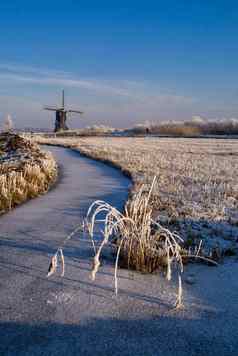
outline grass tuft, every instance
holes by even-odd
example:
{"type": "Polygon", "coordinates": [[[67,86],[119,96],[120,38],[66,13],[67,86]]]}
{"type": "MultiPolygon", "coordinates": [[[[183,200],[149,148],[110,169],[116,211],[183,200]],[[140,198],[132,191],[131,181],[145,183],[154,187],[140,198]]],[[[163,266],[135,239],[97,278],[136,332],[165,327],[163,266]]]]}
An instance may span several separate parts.
{"type": "Polygon", "coordinates": [[[104,227],[101,231],[102,237],[97,250],[95,250],[91,275],[92,280],[95,280],[100,264],[100,257],[103,247],[107,244],[111,242],[110,238],[116,237],[116,249],[115,272],[114,278],[116,295],[118,291],[118,282],[117,273],[119,261],[127,265],[128,268],[143,272],[152,272],[162,267],[166,267],[166,278],[171,281],[172,270],[172,266],[176,265],[181,273],[183,271],[182,252],[182,246],[183,240],[176,234],[163,227],[152,219],[152,210],[150,207],[150,201],[152,197],[153,188],[157,179],[155,177],[148,194],[143,194],[143,186],[134,200],[126,207],[124,215],[116,209],[103,201],[96,201],[90,206],[87,216],[88,228],[90,236],[93,242],[94,250],[96,243],[95,239],[99,238],[96,226],[103,223],[104,227]]]}

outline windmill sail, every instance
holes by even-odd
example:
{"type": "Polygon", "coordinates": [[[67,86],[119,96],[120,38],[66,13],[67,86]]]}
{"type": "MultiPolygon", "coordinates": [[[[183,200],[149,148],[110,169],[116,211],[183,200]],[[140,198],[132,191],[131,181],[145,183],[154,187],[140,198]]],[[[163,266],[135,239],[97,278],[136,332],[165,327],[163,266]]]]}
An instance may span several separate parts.
{"type": "Polygon", "coordinates": [[[74,110],[68,110],[69,113],[76,113],[83,114],[83,112],[82,111],[74,110]]]}
{"type": "Polygon", "coordinates": [[[62,91],[62,107],[64,110],[64,104],[65,106],[64,101],[65,103],[64,89],[62,91]]]}
{"type": "Polygon", "coordinates": [[[44,110],[57,111],[63,110],[56,107],[44,107],[44,110]]]}

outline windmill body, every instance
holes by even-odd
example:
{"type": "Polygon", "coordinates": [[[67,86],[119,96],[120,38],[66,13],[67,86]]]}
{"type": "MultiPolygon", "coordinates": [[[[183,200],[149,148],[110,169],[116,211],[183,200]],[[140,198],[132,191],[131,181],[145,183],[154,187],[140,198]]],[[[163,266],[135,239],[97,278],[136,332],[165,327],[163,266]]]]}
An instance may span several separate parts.
{"type": "Polygon", "coordinates": [[[83,112],[78,110],[65,109],[64,96],[64,89],[62,92],[62,106],[60,107],[44,107],[45,110],[53,111],[56,113],[55,118],[55,127],[54,131],[56,132],[68,130],[69,129],[66,123],[68,116],[69,113],[74,113],[83,114],[83,112]]]}

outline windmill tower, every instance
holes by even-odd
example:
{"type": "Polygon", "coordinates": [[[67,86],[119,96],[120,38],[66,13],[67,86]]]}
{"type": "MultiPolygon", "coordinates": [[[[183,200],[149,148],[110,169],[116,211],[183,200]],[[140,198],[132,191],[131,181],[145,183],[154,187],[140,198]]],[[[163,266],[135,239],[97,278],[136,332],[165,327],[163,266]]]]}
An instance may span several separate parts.
{"type": "Polygon", "coordinates": [[[67,130],[69,129],[66,123],[68,116],[68,114],[73,113],[83,114],[83,112],[78,110],[65,109],[64,90],[62,90],[62,106],[60,107],[44,107],[44,110],[55,111],[56,114],[55,119],[55,132],[67,130]]]}

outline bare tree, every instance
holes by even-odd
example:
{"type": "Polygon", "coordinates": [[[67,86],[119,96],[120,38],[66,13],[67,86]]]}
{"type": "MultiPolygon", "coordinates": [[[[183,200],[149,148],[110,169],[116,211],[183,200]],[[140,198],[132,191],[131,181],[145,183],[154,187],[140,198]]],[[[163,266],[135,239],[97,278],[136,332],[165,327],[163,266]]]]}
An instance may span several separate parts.
{"type": "Polygon", "coordinates": [[[3,125],[3,132],[10,132],[13,128],[13,122],[10,114],[8,114],[5,121],[3,125]]]}

